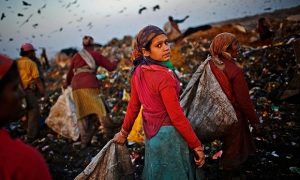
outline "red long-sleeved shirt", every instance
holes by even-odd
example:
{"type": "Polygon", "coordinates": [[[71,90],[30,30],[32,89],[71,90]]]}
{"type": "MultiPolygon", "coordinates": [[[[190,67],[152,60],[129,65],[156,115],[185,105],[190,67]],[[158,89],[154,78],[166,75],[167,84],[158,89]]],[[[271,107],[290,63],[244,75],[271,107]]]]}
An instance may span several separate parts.
{"type": "Polygon", "coordinates": [[[0,180],[12,180],[10,179],[20,180],[24,179],[37,180],[43,179],[44,180],[50,180],[51,178],[48,168],[43,158],[39,152],[35,149],[25,144],[18,139],[12,139],[7,131],[3,129],[0,129],[0,180]]]}
{"type": "MultiPolygon", "coordinates": [[[[76,75],[74,75],[73,69],[79,68],[87,65],[86,63],[80,55],[79,53],[76,53],[72,59],[71,64],[69,71],[67,75],[67,85],[71,85],[73,90],[77,89],[88,88],[98,88],[99,86],[99,82],[96,77],[95,73],[85,72],[80,73],[76,75]]],[[[103,56],[98,52],[91,50],[86,49],[91,55],[94,59],[95,60],[96,66],[101,66],[108,70],[108,71],[112,71],[116,69],[117,65],[117,61],[111,62],[103,56]]]]}
{"type": "MultiPolygon", "coordinates": [[[[231,86],[232,92],[232,98],[229,98],[231,101],[239,119],[244,118],[248,119],[249,121],[252,125],[258,123],[259,123],[259,121],[255,112],[254,107],[250,98],[248,87],[246,82],[244,78],[243,70],[236,65],[233,60],[224,60],[225,68],[223,71],[226,75],[228,79],[231,86]]],[[[225,82],[224,82],[216,76],[217,79],[221,86],[222,87],[223,86],[225,82]]],[[[215,68],[211,68],[213,73],[215,74],[217,69],[215,68]]],[[[210,65],[212,66],[212,62],[210,65]]]]}
{"type": "Polygon", "coordinates": [[[128,105],[122,128],[128,132],[130,131],[139,112],[142,103],[143,106],[143,126],[147,140],[154,136],[162,125],[164,119],[169,118],[171,123],[184,138],[190,148],[195,148],[201,145],[188,120],[185,116],[179,102],[179,93],[180,87],[177,79],[171,70],[157,65],[140,65],[135,71],[131,80],[131,98],[128,105]]]}

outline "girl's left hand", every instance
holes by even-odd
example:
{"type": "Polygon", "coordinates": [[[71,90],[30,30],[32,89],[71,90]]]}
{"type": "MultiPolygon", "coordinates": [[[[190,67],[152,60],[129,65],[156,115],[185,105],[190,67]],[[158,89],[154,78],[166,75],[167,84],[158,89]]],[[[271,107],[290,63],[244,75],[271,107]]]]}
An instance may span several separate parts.
{"type": "Polygon", "coordinates": [[[204,165],[205,161],[205,155],[203,149],[204,148],[195,148],[194,150],[195,156],[194,160],[196,165],[199,167],[202,167],[204,165]]]}

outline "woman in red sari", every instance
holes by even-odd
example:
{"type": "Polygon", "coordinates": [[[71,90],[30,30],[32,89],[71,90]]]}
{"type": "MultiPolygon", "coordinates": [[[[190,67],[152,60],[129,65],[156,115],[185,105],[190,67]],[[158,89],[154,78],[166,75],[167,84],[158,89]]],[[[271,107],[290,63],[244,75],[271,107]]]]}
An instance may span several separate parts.
{"type": "Polygon", "coordinates": [[[235,59],[239,48],[239,43],[236,37],[230,33],[221,33],[214,38],[210,46],[210,52],[213,59],[209,62],[212,71],[219,83],[222,89],[234,107],[238,120],[232,127],[231,126],[223,139],[223,153],[221,161],[221,168],[226,172],[234,172],[247,160],[248,156],[255,153],[255,146],[249,130],[249,122],[255,130],[259,130],[259,122],[249,95],[249,91],[244,77],[243,70],[237,66],[235,59]]]}

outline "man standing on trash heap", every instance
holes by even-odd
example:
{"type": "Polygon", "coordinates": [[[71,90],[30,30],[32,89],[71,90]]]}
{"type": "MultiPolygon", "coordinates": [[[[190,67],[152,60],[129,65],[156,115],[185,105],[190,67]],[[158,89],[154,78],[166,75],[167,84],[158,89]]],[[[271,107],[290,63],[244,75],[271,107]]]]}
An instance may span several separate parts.
{"type": "Polygon", "coordinates": [[[175,43],[180,41],[181,39],[182,34],[180,30],[178,25],[179,23],[183,23],[188,17],[189,19],[189,16],[187,16],[184,18],[180,20],[175,19],[174,20],[172,16],[169,16],[168,18],[168,22],[166,23],[165,24],[163,28],[166,33],[169,40],[169,41],[174,42],[175,42],[175,43]]]}
{"type": "Polygon", "coordinates": [[[16,63],[4,55],[0,54],[0,143],[0,180],[7,180],[11,179],[18,180],[24,179],[39,180],[41,179],[46,180],[50,180],[51,178],[46,164],[42,156],[37,150],[30,146],[25,144],[17,138],[12,138],[9,133],[4,127],[10,122],[19,120],[23,115],[24,117],[25,112],[22,108],[22,101],[25,97],[24,92],[20,86],[19,75],[16,63]]]}
{"type": "Polygon", "coordinates": [[[76,116],[77,116],[81,139],[81,148],[84,148],[89,145],[94,134],[96,130],[96,124],[99,119],[102,130],[102,133],[107,137],[110,133],[110,128],[115,128],[116,126],[109,117],[107,113],[104,105],[99,95],[100,95],[99,81],[97,80],[96,75],[97,67],[101,66],[108,70],[108,71],[112,71],[116,69],[118,64],[117,60],[110,61],[98,52],[94,50],[94,42],[93,37],[89,36],[84,36],[82,43],[84,48],[72,57],[70,68],[67,77],[65,87],[71,85],[72,89],[73,96],[76,109],[76,116]]]}
{"type": "Polygon", "coordinates": [[[37,138],[39,131],[39,124],[38,120],[40,116],[38,101],[38,97],[37,92],[39,92],[45,99],[46,95],[44,86],[41,80],[37,64],[32,60],[36,58],[35,53],[35,49],[32,44],[28,43],[24,43],[21,47],[20,52],[21,57],[17,60],[17,64],[20,76],[22,86],[24,90],[27,104],[27,137],[26,141],[31,142],[37,138]]]}

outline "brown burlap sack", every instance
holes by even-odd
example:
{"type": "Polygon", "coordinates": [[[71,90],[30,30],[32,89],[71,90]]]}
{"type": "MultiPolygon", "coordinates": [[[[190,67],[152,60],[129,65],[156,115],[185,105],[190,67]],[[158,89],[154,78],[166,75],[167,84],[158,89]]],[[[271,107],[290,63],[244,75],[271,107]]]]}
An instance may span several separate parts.
{"type": "Polygon", "coordinates": [[[76,180],[129,180],[134,179],[134,171],[129,154],[127,147],[116,144],[111,140],[102,148],[102,149],[92,160],[89,165],[85,168],[85,170],[78,175],[75,179],[76,180]]]}

